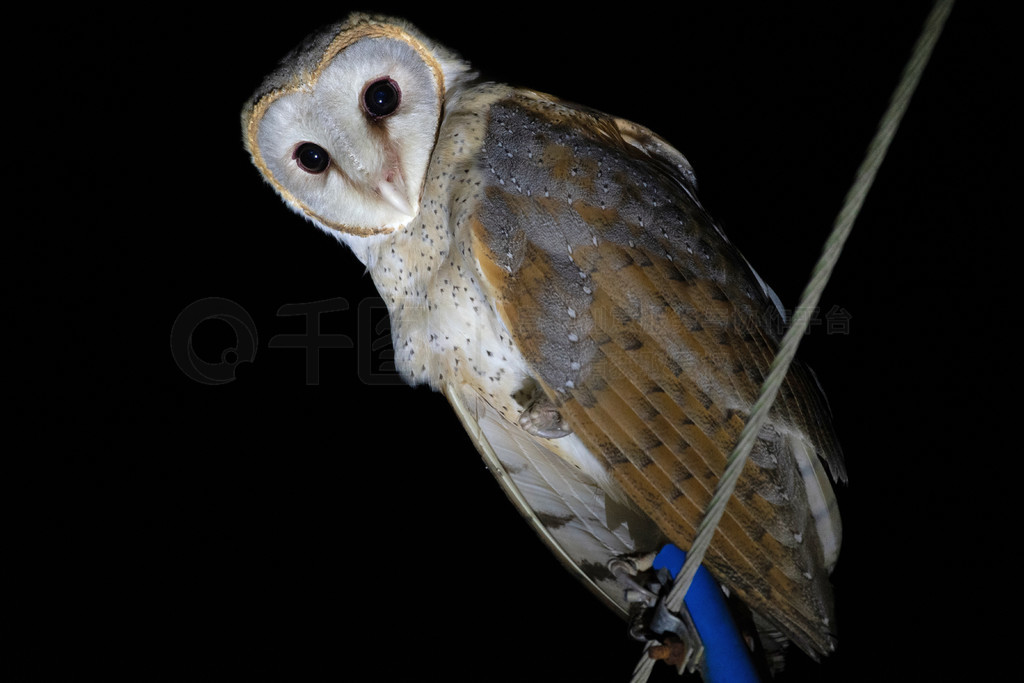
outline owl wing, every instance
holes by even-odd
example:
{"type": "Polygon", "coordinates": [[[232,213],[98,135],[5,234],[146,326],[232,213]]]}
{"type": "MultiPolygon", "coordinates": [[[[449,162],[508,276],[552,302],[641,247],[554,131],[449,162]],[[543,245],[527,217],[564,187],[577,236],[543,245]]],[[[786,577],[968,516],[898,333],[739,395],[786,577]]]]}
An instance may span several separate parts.
{"type": "MultiPolygon", "coordinates": [[[[688,548],[775,354],[785,324],[771,294],[697,201],[692,171],[681,154],[645,128],[527,91],[510,91],[490,104],[478,168],[483,181],[467,223],[483,287],[547,397],[610,476],[674,544],[688,548]]],[[[824,462],[836,479],[845,478],[842,459],[822,394],[807,368],[794,363],[723,516],[704,562],[717,579],[811,655],[833,650],[834,623],[828,574],[838,554],[841,528],[824,462]]]]}

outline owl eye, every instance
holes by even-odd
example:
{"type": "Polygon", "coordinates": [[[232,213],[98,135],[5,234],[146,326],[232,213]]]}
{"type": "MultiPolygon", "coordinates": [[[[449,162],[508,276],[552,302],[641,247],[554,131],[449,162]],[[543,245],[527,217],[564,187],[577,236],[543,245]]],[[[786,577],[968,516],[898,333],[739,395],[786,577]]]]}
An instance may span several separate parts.
{"type": "Polygon", "coordinates": [[[324,172],[328,167],[330,163],[330,156],[323,148],[313,143],[306,142],[299,145],[295,150],[293,157],[298,165],[302,170],[312,174],[319,174],[324,172]]]}
{"type": "Polygon", "coordinates": [[[388,77],[373,82],[366,88],[363,98],[363,106],[372,119],[379,119],[390,115],[398,108],[401,98],[401,93],[397,83],[388,77]]]}

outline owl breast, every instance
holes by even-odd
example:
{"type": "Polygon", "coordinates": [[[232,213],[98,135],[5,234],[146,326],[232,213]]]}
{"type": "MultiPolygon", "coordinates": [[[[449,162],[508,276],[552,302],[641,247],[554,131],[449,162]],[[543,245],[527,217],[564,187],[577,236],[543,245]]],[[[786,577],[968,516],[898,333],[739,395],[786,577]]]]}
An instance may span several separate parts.
{"type": "MultiPolygon", "coordinates": [[[[530,369],[503,323],[483,281],[490,264],[479,259],[472,228],[477,222],[491,183],[488,165],[481,153],[487,149],[487,119],[456,108],[445,118],[424,183],[420,212],[404,229],[377,241],[367,263],[376,285],[389,308],[397,369],[408,382],[443,390],[446,384],[462,385],[481,396],[505,419],[515,422],[525,403],[523,390],[530,385],[530,369]]],[[[489,99],[487,91],[475,97],[489,99]]]]}

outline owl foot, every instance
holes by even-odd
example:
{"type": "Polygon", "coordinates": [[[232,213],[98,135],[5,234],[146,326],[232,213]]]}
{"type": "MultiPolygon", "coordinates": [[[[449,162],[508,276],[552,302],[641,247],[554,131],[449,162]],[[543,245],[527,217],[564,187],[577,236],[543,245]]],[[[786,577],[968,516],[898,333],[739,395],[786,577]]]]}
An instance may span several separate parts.
{"type": "Polygon", "coordinates": [[[676,668],[679,673],[697,671],[704,653],[704,644],[685,604],[677,614],[666,609],[663,597],[653,608],[648,627],[657,636],[649,640],[657,640],[661,644],[653,645],[648,649],[648,655],[653,659],[662,660],[676,668]]]}
{"type": "Polygon", "coordinates": [[[652,659],[661,660],[676,668],[679,673],[697,670],[704,653],[704,644],[685,604],[678,613],[669,611],[664,602],[672,584],[671,576],[666,569],[638,571],[636,563],[629,558],[616,558],[609,562],[608,567],[626,591],[626,598],[632,603],[630,633],[634,639],[652,644],[647,651],[652,659]]]}
{"type": "Polygon", "coordinates": [[[522,428],[532,435],[547,439],[554,439],[566,436],[573,432],[552,402],[545,397],[542,396],[533,400],[520,415],[519,423],[522,428]]]}

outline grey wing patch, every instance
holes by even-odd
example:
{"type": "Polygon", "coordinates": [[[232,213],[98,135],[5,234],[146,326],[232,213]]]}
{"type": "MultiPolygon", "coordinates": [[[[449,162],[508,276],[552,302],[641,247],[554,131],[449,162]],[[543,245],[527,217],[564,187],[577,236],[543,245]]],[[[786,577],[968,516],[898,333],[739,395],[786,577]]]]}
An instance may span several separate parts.
{"type": "MultiPolygon", "coordinates": [[[[625,141],[647,154],[653,163],[662,168],[673,178],[696,205],[701,204],[696,196],[697,182],[693,168],[685,156],[660,137],[645,128],[627,120],[616,118],[614,122],[625,141]]],[[[772,302],[784,323],[787,316],[781,301],[775,292],[761,277],[745,257],[744,261],[766,297],[772,302]]],[[[728,243],[728,238],[718,224],[712,221],[712,225],[721,238],[728,243]]]]}

